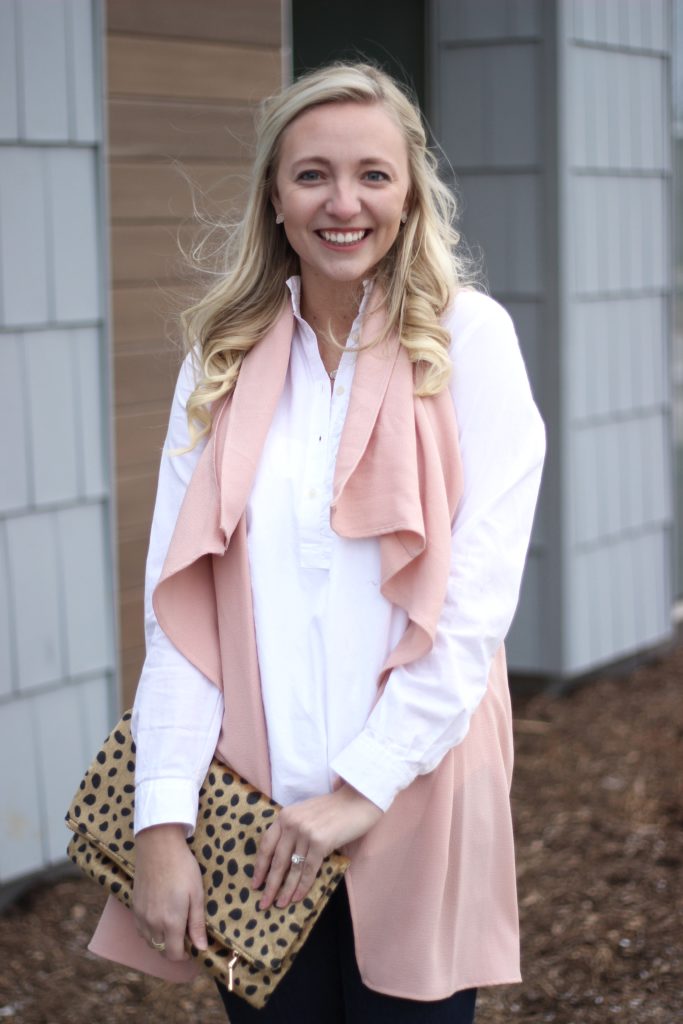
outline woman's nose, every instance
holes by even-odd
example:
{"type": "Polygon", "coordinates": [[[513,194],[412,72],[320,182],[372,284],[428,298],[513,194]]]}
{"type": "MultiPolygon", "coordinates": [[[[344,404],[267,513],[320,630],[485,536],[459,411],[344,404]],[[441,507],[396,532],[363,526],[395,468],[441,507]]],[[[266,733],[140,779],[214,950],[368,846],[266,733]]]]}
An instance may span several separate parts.
{"type": "Polygon", "coordinates": [[[361,208],[361,204],[360,199],[354,187],[350,185],[337,184],[326,202],[326,212],[340,220],[349,220],[360,212],[361,208]]]}

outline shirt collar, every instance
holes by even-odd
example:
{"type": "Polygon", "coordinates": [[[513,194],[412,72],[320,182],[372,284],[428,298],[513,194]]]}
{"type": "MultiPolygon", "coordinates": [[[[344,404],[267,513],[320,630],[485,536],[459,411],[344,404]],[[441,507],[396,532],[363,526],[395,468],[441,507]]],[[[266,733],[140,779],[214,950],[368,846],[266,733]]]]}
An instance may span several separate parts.
{"type": "MultiPolygon", "coordinates": [[[[286,284],[290,292],[290,297],[294,316],[299,320],[303,320],[301,312],[301,280],[300,275],[293,275],[287,279],[286,284]]],[[[356,322],[363,313],[367,304],[368,298],[372,290],[373,282],[372,278],[367,278],[362,281],[364,291],[363,298],[360,305],[356,322]]]]}

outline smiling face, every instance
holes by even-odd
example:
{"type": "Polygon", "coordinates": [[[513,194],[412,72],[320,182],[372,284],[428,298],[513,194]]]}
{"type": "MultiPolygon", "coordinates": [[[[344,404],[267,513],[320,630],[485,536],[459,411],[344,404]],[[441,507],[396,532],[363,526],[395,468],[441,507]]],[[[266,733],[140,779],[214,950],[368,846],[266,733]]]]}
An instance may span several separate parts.
{"type": "Polygon", "coordinates": [[[401,215],[408,210],[410,183],[406,143],[397,124],[381,105],[347,102],[325,104],[303,112],[283,132],[272,200],[276,212],[284,217],[283,225],[288,241],[299,257],[303,288],[315,277],[318,284],[329,283],[356,285],[381,261],[393,244],[401,227],[401,215]]]}

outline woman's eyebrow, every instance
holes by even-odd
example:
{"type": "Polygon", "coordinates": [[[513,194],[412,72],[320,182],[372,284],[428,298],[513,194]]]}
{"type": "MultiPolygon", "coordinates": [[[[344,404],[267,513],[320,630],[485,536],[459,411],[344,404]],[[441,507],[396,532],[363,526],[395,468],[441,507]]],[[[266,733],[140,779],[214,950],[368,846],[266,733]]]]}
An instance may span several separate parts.
{"type": "MultiPolygon", "coordinates": [[[[327,167],[331,166],[332,162],[326,158],[319,156],[312,155],[302,158],[296,159],[292,164],[292,169],[296,169],[301,165],[316,164],[320,164],[327,167]]],[[[394,164],[385,157],[375,156],[364,158],[358,161],[359,166],[383,165],[395,171],[394,164]]]]}

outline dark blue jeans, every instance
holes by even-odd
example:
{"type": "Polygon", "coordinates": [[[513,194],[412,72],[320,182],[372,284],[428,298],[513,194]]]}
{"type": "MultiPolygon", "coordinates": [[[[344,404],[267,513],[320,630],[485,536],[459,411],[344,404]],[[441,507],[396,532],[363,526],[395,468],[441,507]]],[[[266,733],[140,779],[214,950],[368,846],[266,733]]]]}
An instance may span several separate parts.
{"type": "Polygon", "coordinates": [[[393,997],[374,992],[362,983],[356,962],[352,926],[345,885],[341,883],[292,966],[263,1009],[257,1010],[219,985],[219,990],[229,1016],[230,1024],[473,1024],[477,989],[468,989],[441,1000],[427,1002],[393,997]]]}

